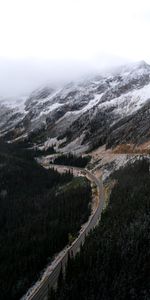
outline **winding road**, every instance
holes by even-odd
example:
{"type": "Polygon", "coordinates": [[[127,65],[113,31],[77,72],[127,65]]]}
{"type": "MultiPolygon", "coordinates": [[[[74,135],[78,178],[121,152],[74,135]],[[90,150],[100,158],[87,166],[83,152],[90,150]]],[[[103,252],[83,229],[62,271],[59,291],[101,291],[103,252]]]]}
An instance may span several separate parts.
{"type": "Polygon", "coordinates": [[[80,231],[78,236],[71,245],[63,249],[56,257],[49,267],[48,266],[42,277],[27,293],[21,300],[48,300],[48,294],[50,289],[57,286],[57,283],[61,268],[64,271],[68,260],[68,256],[75,256],[78,251],[80,251],[80,246],[84,244],[85,238],[88,234],[98,223],[101,217],[102,209],[103,211],[104,199],[103,182],[96,177],[88,170],[75,167],[54,165],[45,166],[47,168],[52,167],[60,171],[61,167],[64,171],[69,170],[76,175],[80,175],[85,176],[92,182],[94,182],[97,187],[98,197],[97,205],[95,210],[93,211],[88,220],[82,227],[80,231]]]}

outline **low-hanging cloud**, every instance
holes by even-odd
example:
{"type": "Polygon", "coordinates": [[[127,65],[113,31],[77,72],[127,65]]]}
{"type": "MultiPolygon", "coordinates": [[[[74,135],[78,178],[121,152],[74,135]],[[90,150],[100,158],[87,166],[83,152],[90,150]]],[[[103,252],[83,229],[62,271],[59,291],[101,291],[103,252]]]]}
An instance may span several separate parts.
{"type": "Polygon", "coordinates": [[[150,63],[150,47],[149,40],[150,18],[150,4],[149,0],[137,1],[139,0],[75,0],[57,0],[53,1],[49,0],[11,0],[0,1],[0,37],[1,41],[0,52],[0,96],[11,96],[24,95],[41,85],[49,83],[53,85],[77,78],[89,73],[96,72],[109,67],[129,61],[145,60],[150,63]]]}
{"type": "Polygon", "coordinates": [[[0,97],[12,97],[25,96],[29,95],[32,91],[36,89],[46,85],[54,87],[64,84],[71,81],[80,79],[85,77],[89,75],[97,74],[97,73],[114,66],[119,65],[124,62],[126,62],[126,60],[122,58],[103,55],[90,60],[59,60],[25,59],[4,59],[0,60],[0,97]]]}

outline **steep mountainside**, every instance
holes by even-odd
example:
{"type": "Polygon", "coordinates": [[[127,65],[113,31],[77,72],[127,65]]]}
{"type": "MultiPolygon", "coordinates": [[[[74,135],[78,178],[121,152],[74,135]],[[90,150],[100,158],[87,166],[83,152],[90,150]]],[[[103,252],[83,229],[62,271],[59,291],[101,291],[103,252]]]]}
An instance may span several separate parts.
{"type": "Polygon", "coordinates": [[[25,102],[22,111],[18,111],[18,107],[10,108],[6,110],[5,103],[0,110],[0,133],[4,135],[7,140],[26,139],[39,145],[57,144],[58,148],[67,151],[73,150],[78,152],[82,152],[96,147],[105,144],[109,147],[114,147],[119,144],[129,143],[134,144],[139,144],[147,142],[150,137],[150,125],[149,121],[150,109],[150,66],[142,61],[127,66],[121,67],[114,71],[105,74],[101,74],[75,83],[71,83],[59,89],[53,89],[48,87],[35,91],[31,95],[25,102]]]}
{"type": "Polygon", "coordinates": [[[17,100],[15,99],[7,99],[3,98],[1,99],[0,100],[0,136],[3,135],[4,135],[9,131],[13,129],[20,121],[24,116],[25,105],[24,103],[26,99],[27,98],[21,98],[17,100]]]}

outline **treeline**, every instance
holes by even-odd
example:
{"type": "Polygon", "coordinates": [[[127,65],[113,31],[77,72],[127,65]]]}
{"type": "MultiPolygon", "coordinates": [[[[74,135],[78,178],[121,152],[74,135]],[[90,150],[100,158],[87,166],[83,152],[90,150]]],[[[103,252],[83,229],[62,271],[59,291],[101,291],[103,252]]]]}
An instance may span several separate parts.
{"type": "Polygon", "coordinates": [[[69,153],[70,154],[62,155],[61,155],[56,158],[55,157],[54,164],[62,165],[66,165],[79,167],[84,168],[90,160],[91,159],[90,156],[86,156],[82,157],[83,156],[77,156],[73,154],[69,153]]]}
{"type": "Polygon", "coordinates": [[[112,192],[109,205],[103,214],[99,226],[90,234],[80,252],[75,259],[69,259],[66,275],[65,279],[61,278],[57,292],[51,291],[50,300],[103,300],[125,300],[129,299],[143,300],[150,299],[150,184],[149,161],[143,160],[134,163],[115,173],[113,177],[118,181],[112,192]]]}
{"type": "Polygon", "coordinates": [[[53,146],[51,146],[46,149],[41,149],[35,148],[31,150],[33,153],[35,157],[41,156],[45,156],[53,154],[57,153],[56,152],[53,146]]]}
{"type": "MultiPolygon", "coordinates": [[[[44,156],[49,155],[57,153],[56,152],[53,145],[48,147],[45,149],[46,148],[41,149],[36,146],[32,143],[28,141],[24,140],[25,141],[19,141],[15,143],[15,147],[13,146],[12,146],[15,150],[15,151],[19,152],[19,150],[22,152],[24,150],[28,150],[29,155],[33,157],[44,156]]],[[[11,147],[11,144],[8,146],[11,147]]],[[[2,144],[0,141],[0,145],[2,144]]],[[[28,151],[24,151],[26,152],[28,151]]]]}
{"type": "Polygon", "coordinates": [[[70,173],[60,174],[52,169],[47,170],[38,165],[29,152],[24,149],[23,150],[13,145],[8,145],[1,143],[0,148],[0,300],[18,300],[27,290],[33,282],[37,280],[41,271],[51,260],[54,254],[60,251],[69,241],[69,237],[76,235],[82,223],[86,221],[90,213],[91,188],[89,182],[83,178],[73,178],[70,173]]]}

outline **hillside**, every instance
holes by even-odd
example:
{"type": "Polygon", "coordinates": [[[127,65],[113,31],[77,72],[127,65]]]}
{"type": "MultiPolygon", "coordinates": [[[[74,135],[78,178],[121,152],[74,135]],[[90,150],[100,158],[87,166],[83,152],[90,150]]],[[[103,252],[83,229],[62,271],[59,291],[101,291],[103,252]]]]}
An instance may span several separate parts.
{"type": "MultiPolygon", "coordinates": [[[[8,140],[25,139],[30,142],[43,147],[50,145],[54,145],[60,151],[74,151],[83,153],[99,146],[106,144],[106,147],[111,147],[115,148],[118,144],[123,144],[127,143],[135,145],[141,145],[147,143],[150,137],[150,127],[149,123],[150,105],[150,66],[142,61],[130,65],[124,66],[106,73],[99,74],[77,82],[73,82],[58,89],[54,89],[47,87],[34,91],[23,103],[20,99],[21,106],[18,105],[19,101],[13,106],[11,101],[3,101],[1,105],[0,116],[0,133],[8,140]]],[[[144,147],[149,148],[149,144],[144,147]]]]}
{"type": "Polygon", "coordinates": [[[128,299],[143,300],[150,299],[150,287],[149,283],[150,271],[150,189],[149,162],[143,159],[135,162],[134,164],[130,164],[115,173],[112,178],[117,181],[112,191],[109,203],[97,228],[88,236],[86,241],[80,252],[75,259],[70,259],[67,268],[66,279],[61,281],[57,292],[51,294],[50,300],[74,300],[78,299],[85,300],[124,300],[128,299]]]}
{"type": "Polygon", "coordinates": [[[91,191],[90,184],[85,178],[73,178],[70,173],[60,174],[52,169],[47,170],[36,163],[32,156],[32,153],[18,146],[1,143],[0,148],[0,242],[0,300],[18,300],[39,277],[41,272],[50,262],[55,254],[63,249],[69,241],[69,236],[75,237],[81,226],[88,218],[90,211],[91,191]]]}

